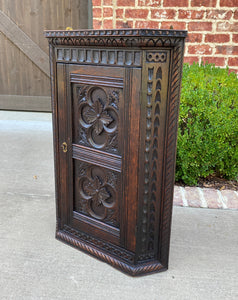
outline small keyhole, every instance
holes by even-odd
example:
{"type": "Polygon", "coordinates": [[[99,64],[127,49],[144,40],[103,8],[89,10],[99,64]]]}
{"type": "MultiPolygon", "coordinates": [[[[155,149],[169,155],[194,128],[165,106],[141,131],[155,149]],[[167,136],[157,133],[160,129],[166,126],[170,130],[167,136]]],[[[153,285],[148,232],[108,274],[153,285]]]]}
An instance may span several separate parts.
{"type": "Polygon", "coordinates": [[[61,146],[62,148],[64,153],[68,152],[67,151],[67,143],[65,142],[63,142],[61,146]]]}

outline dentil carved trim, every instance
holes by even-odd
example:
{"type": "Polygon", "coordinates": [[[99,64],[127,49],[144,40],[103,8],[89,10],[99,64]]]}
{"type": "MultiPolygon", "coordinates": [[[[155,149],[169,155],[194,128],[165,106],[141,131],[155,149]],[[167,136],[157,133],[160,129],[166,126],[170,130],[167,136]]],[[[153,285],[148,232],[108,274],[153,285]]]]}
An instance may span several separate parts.
{"type": "Polygon", "coordinates": [[[108,50],[104,49],[94,49],[82,47],[77,49],[73,48],[56,48],[56,57],[57,61],[61,62],[65,62],[76,63],[76,62],[88,64],[94,64],[98,65],[102,64],[124,66],[122,65],[133,66],[141,66],[141,52],[137,51],[124,51],[113,49],[108,50]]]}

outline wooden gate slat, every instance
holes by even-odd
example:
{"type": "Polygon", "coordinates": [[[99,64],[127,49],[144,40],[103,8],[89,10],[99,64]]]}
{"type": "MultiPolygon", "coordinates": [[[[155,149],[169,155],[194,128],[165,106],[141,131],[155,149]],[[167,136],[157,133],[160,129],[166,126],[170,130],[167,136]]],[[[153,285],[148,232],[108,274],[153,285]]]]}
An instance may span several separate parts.
{"type": "Polygon", "coordinates": [[[51,112],[51,97],[43,96],[38,96],[8,95],[0,95],[0,109],[3,110],[11,110],[32,111],[51,112]]]}
{"type": "Polygon", "coordinates": [[[34,42],[32,41],[30,37],[23,32],[9,17],[0,10],[0,31],[14,44],[41,70],[49,77],[50,76],[49,63],[49,58],[47,54],[34,42]]]}

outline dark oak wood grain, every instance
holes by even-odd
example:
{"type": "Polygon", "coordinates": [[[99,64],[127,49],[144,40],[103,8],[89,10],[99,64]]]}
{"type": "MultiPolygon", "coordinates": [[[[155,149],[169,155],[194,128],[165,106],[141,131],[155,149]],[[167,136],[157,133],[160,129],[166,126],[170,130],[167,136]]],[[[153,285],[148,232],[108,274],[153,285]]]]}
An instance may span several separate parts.
{"type": "Polygon", "coordinates": [[[49,39],[52,92],[55,160],[57,218],[56,238],[108,263],[124,272],[134,276],[161,271],[168,268],[169,247],[171,223],[178,115],[184,44],[186,32],[169,30],[130,29],[124,30],[56,31],[47,31],[45,36],[49,39]]]}

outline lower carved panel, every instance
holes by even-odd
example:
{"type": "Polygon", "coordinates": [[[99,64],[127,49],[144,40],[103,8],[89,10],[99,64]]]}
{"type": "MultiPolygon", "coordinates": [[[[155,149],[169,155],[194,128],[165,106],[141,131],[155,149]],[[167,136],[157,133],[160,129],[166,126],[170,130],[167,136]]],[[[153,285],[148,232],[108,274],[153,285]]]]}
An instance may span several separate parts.
{"type": "Polygon", "coordinates": [[[86,163],[75,160],[75,197],[74,210],[78,212],[113,226],[119,228],[119,213],[118,192],[120,185],[119,175],[117,172],[100,167],[95,165],[91,165],[86,163]]]}

